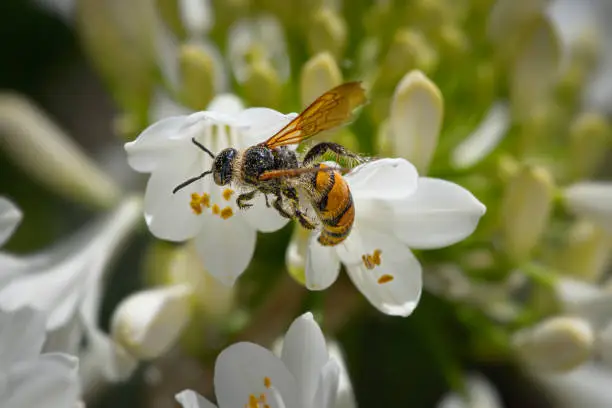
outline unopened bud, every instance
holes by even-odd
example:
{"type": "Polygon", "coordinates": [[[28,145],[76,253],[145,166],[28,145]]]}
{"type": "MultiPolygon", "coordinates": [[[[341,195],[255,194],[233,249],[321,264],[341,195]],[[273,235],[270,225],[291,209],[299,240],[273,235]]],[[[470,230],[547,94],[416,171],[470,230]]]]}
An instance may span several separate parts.
{"type": "Polygon", "coordinates": [[[552,176],[546,169],[528,166],[524,166],[508,180],[503,198],[502,217],[503,238],[504,248],[508,256],[519,262],[525,260],[540,240],[542,235],[548,224],[552,206],[554,188],[552,176]]]}
{"type": "Polygon", "coordinates": [[[488,21],[488,36],[495,42],[504,42],[516,37],[517,32],[527,23],[540,15],[547,4],[549,0],[497,0],[491,9],[490,15],[488,21]]]}
{"type": "Polygon", "coordinates": [[[311,25],[308,30],[308,42],[311,54],[315,55],[321,52],[329,51],[335,58],[342,58],[347,41],[348,31],[346,24],[341,15],[329,8],[322,8],[314,15],[311,25]]]}
{"type": "Polygon", "coordinates": [[[182,94],[186,105],[195,110],[204,110],[215,94],[215,77],[214,59],[205,49],[194,45],[185,45],[180,48],[179,55],[179,61],[182,80],[182,94]]]}
{"type": "Polygon", "coordinates": [[[384,85],[391,83],[396,83],[398,79],[407,72],[413,70],[420,70],[427,74],[433,72],[438,64],[439,58],[437,52],[427,40],[423,34],[417,31],[405,29],[400,29],[396,33],[383,62],[381,68],[379,82],[384,85]]]}
{"type": "Polygon", "coordinates": [[[597,281],[605,271],[610,257],[610,249],[612,249],[612,238],[606,235],[602,230],[592,223],[585,221],[579,221],[574,224],[570,230],[568,235],[567,242],[559,250],[555,256],[557,268],[571,276],[583,279],[592,282],[597,281]]]}
{"type": "Polygon", "coordinates": [[[580,179],[589,177],[597,171],[604,161],[606,156],[608,146],[610,146],[612,139],[612,128],[606,118],[602,114],[585,112],[575,118],[570,128],[570,141],[568,150],[570,159],[569,165],[572,167],[574,179],[580,179]]]}
{"type": "Polygon", "coordinates": [[[435,84],[420,71],[412,71],[405,76],[396,88],[391,105],[389,120],[389,129],[391,133],[391,141],[395,155],[403,157],[415,165],[420,174],[426,174],[435,152],[442,124],[444,108],[442,94],[435,84]]]}
{"type": "Polygon", "coordinates": [[[557,78],[560,56],[560,48],[559,39],[552,25],[548,19],[543,16],[536,20],[526,28],[527,32],[510,70],[510,97],[513,111],[519,120],[524,118],[548,96],[557,78]]]}
{"type": "Polygon", "coordinates": [[[189,299],[191,291],[187,285],[177,285],[170,287],[164,287],[146,290],[132,295],[123,301],[116,310],[113,316],[111,327],[112,336],[116,342],[124,347],[129,353],[138,358],[145,360],[157,358],[169,350],[179,337],[189,320],[190,315],[189,308],[189,299]]]}
{"type": "Polygon", "coordinates": [[[302,106],[307,106],[315,100],[319,96],[338,85],[342,82],[342,74],[333,56],[328,52],[323,52],[315,56],[306,62],[302,69],[300,84],[302,106]]]}
{"type": "Polygon", "coordinates": [[[245,94],[245,97],[252,106],[264,106],[272,108],[278,108],[281,101],[282,85],[278,74],[267,60],[262,60],[264,59],[253,62],[247,78],[243,85],[245,94]]]}
{"type": "Polygon", "coordinates": [[[577,215],[589,220],[602,228],[612,235],[612,182],[580,182],[566,188],[563,194],[565,204],[570,211],[577,215]]]}
{"type": "Polygon", "coordinates": [[[306,285],[305,268],[306,256],[308,248],[310,233],[308,230],[295,226],[291,239],[285,255],[285,260],[288,272],[297,282],[303,285],[306,285]]]}
{"type": "Polygon", "coordinates": [[[564,372],[574,369],[588,360],[592,352],[594,344],[594,335],[590,326],[585,320],[575,317],[555,317],[540,323],[534,327],[523,329],[514,334],[512,341],[515,349],[520,358],[528,365],[534,369],[546,372],[564,372]]]}

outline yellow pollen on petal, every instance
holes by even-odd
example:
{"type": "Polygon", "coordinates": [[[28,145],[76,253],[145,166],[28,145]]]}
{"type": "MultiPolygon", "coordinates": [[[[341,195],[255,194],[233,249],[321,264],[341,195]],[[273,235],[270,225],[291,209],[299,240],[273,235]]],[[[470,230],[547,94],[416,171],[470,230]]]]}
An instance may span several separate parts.
{"type": "Polygon", "coordinates": [[[213,204],[212,209],[212,213],[216,215],[219,215],[220,213],[220,208],[217,204],[213,204]]]}
{"type": "Polygon", "coordinates": [[[192,193],[191,196],[190,206],[195,214],[199,215],[202,213],[201,200],[200,196],[196,193],[192,193]]]}
{"type": "Polygon", "coordinates": [[[387,274],[384,274],[378,279],[378,283],[381,284],[387,283],[393,280],[395,278],[392,276],[387,274]]]}
{"type": "Polygon", "coordinates": [[[207,208],[210,208],[210,195],[207,193],[203,193],[200,199],[202,205],[207,208]]]}
{"type": "MultiPolygon", "coordinates": [[[[231,207],[228,206],[222,209],[220,213],[220,217],[223,219],[227,219],[233,216],[233,211],[231,207]]],[[[214,208],[213,211],[214,213],[214,208]]]]}
{"type": "Polygon", "coordinates": [[[231,189],[228,188],[223,191],[222,195],[225,200],[228,201],[230,200],[232,195],[235,192],[231,189]]]}
{"type": "Polygon", "coordinates": [[[264,377],[264,386],[269,389],[270,388],[272,384],[270,378],[268,377],[264,377]]]}
{"type": "Polygon", "coordinates": [[[366,254],[362,255],[362,261],[365,267],[370,270],[374,269],[375,267],[380,265],[382,261],[382,251],[379,249],[375,249],[372,255],[368,254],[366,254]]]}

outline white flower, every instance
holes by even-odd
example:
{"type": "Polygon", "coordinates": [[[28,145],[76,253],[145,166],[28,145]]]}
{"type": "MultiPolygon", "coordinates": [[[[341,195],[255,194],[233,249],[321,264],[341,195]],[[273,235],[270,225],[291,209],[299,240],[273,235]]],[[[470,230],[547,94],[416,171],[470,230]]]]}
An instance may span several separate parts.
{"type": "Polygon", "coordinates": [[[44,347],[49,351],[65,351],[78,356],[81,350],[80,343],[84,336],[88,339],[89,349],[96,356],[97,369],[104,370],[108,379],[117,379],[126,375],[129,371],[122,371],[117,364],[127,367],[132,364],[124,364],[116,346],[98,326],[98,314],[102,293],[102,279],[113,256],[121,248],[126,238],[134,229],[138,223],[142,207],[140,199],[128,198],[112,213],[80,231],[68,239],[49,249],[33,255],[21,256],[0,253],[0,270],[7,273],[9,278],[0,288],[0,306],[7,310],[16,310],[25,307],[31,307],[44,313],[46,317],[46,328],[50,333],[48,344],[44,347]]]}
{"type": "Polygon", "coordinates": [[[173,345],[189,321],[189,297],[192,292],[188,285],[176,285],[166,287],[154,288],[138,292],[123,300],[113,314],[111,330],[114,339],[133,355],[141,359],[154,359],[164,354],[173,345]]]}
{"type": "Polygon", "coordinates": [[[10,312],[0,311],[0,385],[0,406],[8,408],[35,408],[40,407],[57,408],[76,407],[78,400],[79,391],[78,372],[78,359],[63,353],[41,353],[45,337],[45,319],[43,314],[29,308],[25,308],[10,312]]]}
{"type": "Polygon", "coordinates": [[[248,265],[254,252],[257,230],[267,232],[279,229],[288,222],[273,209],[265,206],[263,197],[259,196],[254,201],[254,206],[246,211],[238,211],[235,201],[238,193],[232,189],[217,186],[210,175],[173,194],[173,189],[179,184],[210,169],[212,165],[211,157],[194,145],[191,139],[195,139],[215,154],[228,147],[242,149],[265,140],[289,122],[296,114],[285,115],[271,109],[263,108],[242,109],[242,104],[235,96],[222,95],[215,98],[208,110],[187,115],[166,118],[150,126],[134,141],[126,144],[129,164],[137,171],[151,174],[146,188],[144,208],[146,223],[155,237],[171,241],[184,241],[193,238],[196,248],[207,270],[224,283],[231,286],[248,265]]]}
{"type": "MultiPolygon", "coordinates": [[[[245,342],[234,344],[223,351],[217,358],[214,377],[214,385],[219,408],[254,407],[273,406],[279,408],[330,408],[335,406],[340,379],[340,367],[336,360],[329,357],[323,334],[309,312],[294,320],[285,337],[280,359],[270,351],[255,344],[245,342]]],[[[193,391],[187,389],[176,396],[178,402],[185,408],[214,408],[214,405],[193,391]]]]}
{"type": "Polygon", "coordinates": [[[450,393],[444,396],[442,400],[437,404],[437,408],[500,408],[503,406],[500,398],[494,386],[484,377],[478,374],[469,374],[466,379],[466,395],[461,395],[455,392],[450,393]]]}
{"type": "Polygon", "coordinates": [[[565,204],[572,212],[589,220],[598,225],[609,233],[612,233],[612,183],[600,181],[593,181],[591,182],[580,182],[572,185],[565,189],[564,194],[565,204]]]}
{"type": "Polygon", "coordinates": [[[422,288],[421,265],[409,248],[422,249],[439,248],[453,244],[467,237],[473,232],[486,209],[470,192],[456,184],[439,179],[419,177],[414,166],[404,159],[382,159],[359,166],[346,176],[353,198],[355,209],[355,223],[349,236],[344,242],[332,247],[321,246],[317,240],[318,232],[311,235],[306,262],[306,284],[309,289],[321,290],[330,286],[337,278],[341,262],[345,265],[350,278],[357,287],[375,307],[386,314],[405,316],[410,315],[418,303],[422,288]]]}

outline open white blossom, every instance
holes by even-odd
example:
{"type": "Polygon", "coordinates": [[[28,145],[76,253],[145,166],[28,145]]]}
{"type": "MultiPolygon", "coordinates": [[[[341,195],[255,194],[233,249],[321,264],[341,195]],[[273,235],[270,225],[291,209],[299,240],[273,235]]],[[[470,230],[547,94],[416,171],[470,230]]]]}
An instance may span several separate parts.
{"type": "Polygon", "coordinates": [[[346,240],[334,247],[322,246],[317,240],[318,232],[311,235],[306,261],[305,277],[307,287],[312,290],[321,290],[330,286],[338,278],[341,262],[345,265],[350,278],[357,287],[375,307],[386,314],[404,316],[410,315],[418,303],[422,288],[421,265],[409,249],[428,249],[445,247],[462,240],[473,232],[486,209],[471,193],[459,185],[439,179],[420,177],[412,164],[404,159],[382,159],[359,166],[345,176],[352,194],[355,207],[355,221],[352,231],[346,240]]]}
{"type": "MultiPolygon", "coordinates": [[[[214,386],[219,408],[250,407],[268,406],[294,408],[331,408],[336,406],[337,395],[340,379],[340,367],[337,361],[329,356],[322,331],[314,320],[311,313],[306,313],[294,321],[286,334],[280,359],[270,351],[258,345],[245,342],[234,344],[223,351],[217,359],[215,367],[214,386]]],[[[193,391],[185,390],[176,396],[178,402],[185,408],[212,408],[216,406],[193,391]]]]}
{"type": "MultiPolygon", "coordinates": [[[[125,239],[138,223],[141,206],[140,199],[128,197],[115,211],[51,248],[32,255],[18,256],[0,252],[0,270],[7,273],[8,278],[0,287],[0,306],[7,310],[17,310],[27,306],[42,312],[46,318],[46,328],[50,333],[45,351],[61,351],[81,356],[81,342],[84,337],[88,340],[88,356],[95,356],[95,362],[92,366],[110,380],[117,380],[129,374],[133,368],[133,363],[98,326],[98,314],[100,305],[103,277],[112,258],[122,246],[125,239]]],[[[83,366],[87,367],[89,359],[84,356],[83,366]]]]}
{"type": "Polygon", "coordinates": [[[25,408],[37,408],[43,406],[51,408],[77,407],[79,392],[78,369],[78,358],[62,353],[41,353],[45,337],[45,315],[28,307],[14,311],[0,311],[0,380],[2,385],[0,389],[0,406],[10,408],[14,407],[25,408]]]}
{"type": "Polygon", "coordinates": [[[236,203],[237,192],[230,188],[218,187],[210,176],[197,181],[173,194],[173,189],[181,183],[210,169],[212,165],[211,157],[192,143],[192,137],[215,154],[228,147],[242,149],[265,140],[294,118],[295,114],[285,115],[271,109],[263,108],[243,109],[239,99],[230,95],[220,95],[215,98],[207,111],[198,112],[188,115],[165,118],[145,129],[135,141],[125,144],[129,163],[134,170],[151,174],[146,188],[144,208],[146,222],[151,232],[158,238],[171,241],[182,241],[193,239],[197,250],[207,270],[227,285],[231,285],[247,267],[253,255],[257,231],[268,232],[277,230],[286,224],[287,220],[283,218],[272,208],[267,208],[261,196],[254,200],[254,206],[247,211],[238,211],[236,203]]]}

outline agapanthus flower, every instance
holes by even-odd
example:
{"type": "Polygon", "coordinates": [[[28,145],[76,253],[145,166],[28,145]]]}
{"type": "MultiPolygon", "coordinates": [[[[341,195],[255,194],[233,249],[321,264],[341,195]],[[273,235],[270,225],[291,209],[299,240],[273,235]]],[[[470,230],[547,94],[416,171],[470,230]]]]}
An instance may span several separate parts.
{"type": "Polygon", "coordinates": [[[335,246],[322,246],[317,240],[318,232],[312,233],[306,258],[305,275],[306,286],[312,290],[321,290],[330,286],[337,278],[341,263],[345,265],[350,278],[357,287],[375,307],[386,314],[405,316],[410,315],[419,301],[422,288],[421,265],[410,249],[428,249],[445,247],[462,240],[473,232],[486,209],[471,193],[459,185],[436,178],[419,177],[415,167],[405,159],[382,159],[360,165],[345,176],[351,191],[355,208],[355,221],[352,231],[345,241],[335,246]]]}
{"type": "MultiPolygon", "coordinates": [[[[341,366],[334,358],[330,358],[322,331],[309,312],[294,320],[284,339],[280,358],[268,350],[256,344],[244,342],[231,345],[218,356],[215,366],[214,387],[219,408],[274,406],[278,408],[333,408],[338,400],[343,398],[338,393],[341,374],[341,366]]],[[[216,406],[192,390],[184,390],[175,397],[184,408],[212,408],[216,406]]]]}
{"type": "Polygon", "coordinates": [[[224,283],[231,285],[247,267],[254,253],[257,231],[268,232],[274,231],[285,225],[287,220],[281,217],[274,209],[266,207],[263,197],[255,198],[253,207],[246,211],[239,211],[236,204],[237,191],[230,188],[217,186],[210,176],[197,181],[173,194],[174,187],[212,167],[212,158],[193,144],[192,137],[215,154],[228,147],[242,149],[265,140],[294,118],[295,114],[285,115],[271,109],[263,108],[244,109],[239,99],[231,95],[219,95],[211,104],[208,110],[187,115],[165,118],[147,128],[135,141],[126,144],[129,164],[137,171],[151,174],[146,188],[144,205],[145,219],[150,230],[157,238],[177,242],[193,239],[196,249],[208,271],[224,283]]]}

